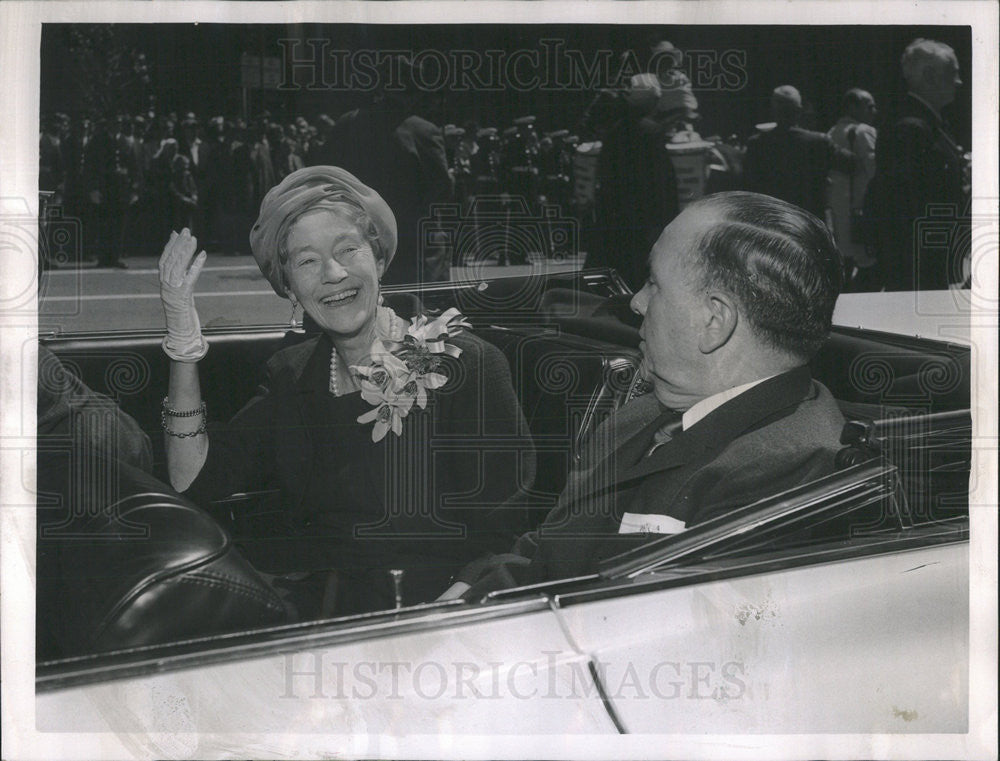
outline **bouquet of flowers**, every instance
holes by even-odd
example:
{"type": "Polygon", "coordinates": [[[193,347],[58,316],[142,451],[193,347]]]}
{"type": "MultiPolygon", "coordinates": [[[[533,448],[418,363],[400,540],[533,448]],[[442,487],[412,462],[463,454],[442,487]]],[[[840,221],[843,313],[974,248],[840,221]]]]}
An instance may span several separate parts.
{"type": "Polygon", "coordinates": [[[387,337],[377,339],[373,347],[371,364],[350,367],[360,376],[361,397],[375,408],[357,418],[358,423],[374,422],[371,439],[376,442],[385,437],[390,430],[398,436],[402,436],[402,421],[415,405],[423,410],[427,404],[429,391],[439,388],[447,382],[447,377],[439,371],[445,355],[458,358],[462,350],[445,340],[471,326],[456,308],[451,308],[433,320],[422,314],[413,318],[404,335],[397,340],[387,337]]]}

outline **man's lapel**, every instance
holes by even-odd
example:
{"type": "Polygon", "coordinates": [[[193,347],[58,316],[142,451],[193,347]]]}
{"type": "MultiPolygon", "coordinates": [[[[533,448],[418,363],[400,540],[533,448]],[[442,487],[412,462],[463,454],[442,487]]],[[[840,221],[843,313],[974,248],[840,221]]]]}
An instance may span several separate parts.
{"type": "Polygon", "coordinates": [[[649,445],[655,426],[648,425],[618,450],[614,477],[611,487],[658,472],[679,467],[711,452],[721,450],[736,438],[746,432],[792,413],[809,392],[811,387],[811,375],[806,365],[774,377],[755,386],[717,408],[686,431],[680,432],[648,456],[643,456],[642,450],[649,445]]]}
{"type": "MultiPolygon", "coordinates": [[[[653,435],[663,422],[658,419],[665,410],[650,392],[631,401],[614,412],[614,421],[610,436],[603,439],[592,437],[588,443],[592,447],[608,446],[603,452],[595,452],[584,461],[590,463],[590,467],[571,479],[574,501],[608,489],[629,478],[628,473],[644,456],[650,445],[653,435]]],[[[677,450],[675,456],[684,458],[684,450],[677,450]]],[[[669,442],[659,447],[657,453],[669,447],[669,442]]]]}

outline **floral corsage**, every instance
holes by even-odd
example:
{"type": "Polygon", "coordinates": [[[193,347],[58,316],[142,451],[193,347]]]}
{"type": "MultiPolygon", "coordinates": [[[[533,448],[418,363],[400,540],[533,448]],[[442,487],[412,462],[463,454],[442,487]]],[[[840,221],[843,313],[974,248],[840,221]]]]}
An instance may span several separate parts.
{"type": "Polygon", "coordinates": [[[402,435],[402,421],[415,405],[422,409],[427,405],[428,391],[439,388],[447,382],[447,377],[439,371],[445,355],[457,358],[462,353],[460,348],[445,342],[448,338],[471,326],[456,308],[452,308],[432,320],[423,315],[412,318],[403,335],[400,331],[377,339],[373,347],[371,364],[350,366],[360,377],[361,397],[375,408],[357,418],[358,423],[374,422],[372,441],[379,442],[390,430],[398,436],[402,435]]]}

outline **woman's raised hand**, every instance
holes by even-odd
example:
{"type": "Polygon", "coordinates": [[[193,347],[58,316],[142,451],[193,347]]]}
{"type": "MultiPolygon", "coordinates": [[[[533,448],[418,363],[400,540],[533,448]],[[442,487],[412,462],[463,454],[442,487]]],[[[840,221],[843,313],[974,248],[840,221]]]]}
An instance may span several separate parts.
{"type": "Polygon", "coordinates": [[[167,334],[163,342],[163,349],[170,358],[182,362],[197,362],[207,353],[207,345],[201,333],[200,324],[194,301],[194,286],[207,257],[204,250],[194,257],[197,246],[196,239],[186,227],[180,233],[172,232],[159,261],[160,294],[166,321],[167,334]]]}

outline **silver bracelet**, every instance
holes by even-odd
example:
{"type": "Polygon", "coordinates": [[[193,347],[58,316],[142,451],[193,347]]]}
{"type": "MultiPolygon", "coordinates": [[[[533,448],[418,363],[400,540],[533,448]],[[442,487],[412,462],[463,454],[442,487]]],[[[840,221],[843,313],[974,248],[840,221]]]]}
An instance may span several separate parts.
{"type": "Polygon", "coordinates": [[[161,402],[162,412],[173,417],[192,417],[200,414],[203,415],[207,415],[207,407],[205,401],[203,400],[199,408],[194,410],[184,411],[178,411],[168,407],[168,398],[166,395],[161,402]]]}
{"type": "Polygon", "coordinates": [[[161,406],[161,425],[165,433],[173,437],[180,438],[187,438],[199,435],[206,431],[207,423],[207,405],[203,399],[199,409],[187,411],[180,411],[174,410],[167,406],[168,397],[164,397],[161,406]],[[192,417],[198,415],[202,416],[201,422],[197,430],[190,432],[177,432],[172,430],[168,427],[167,420],[168,415],[175,417],[192,417]]]}

